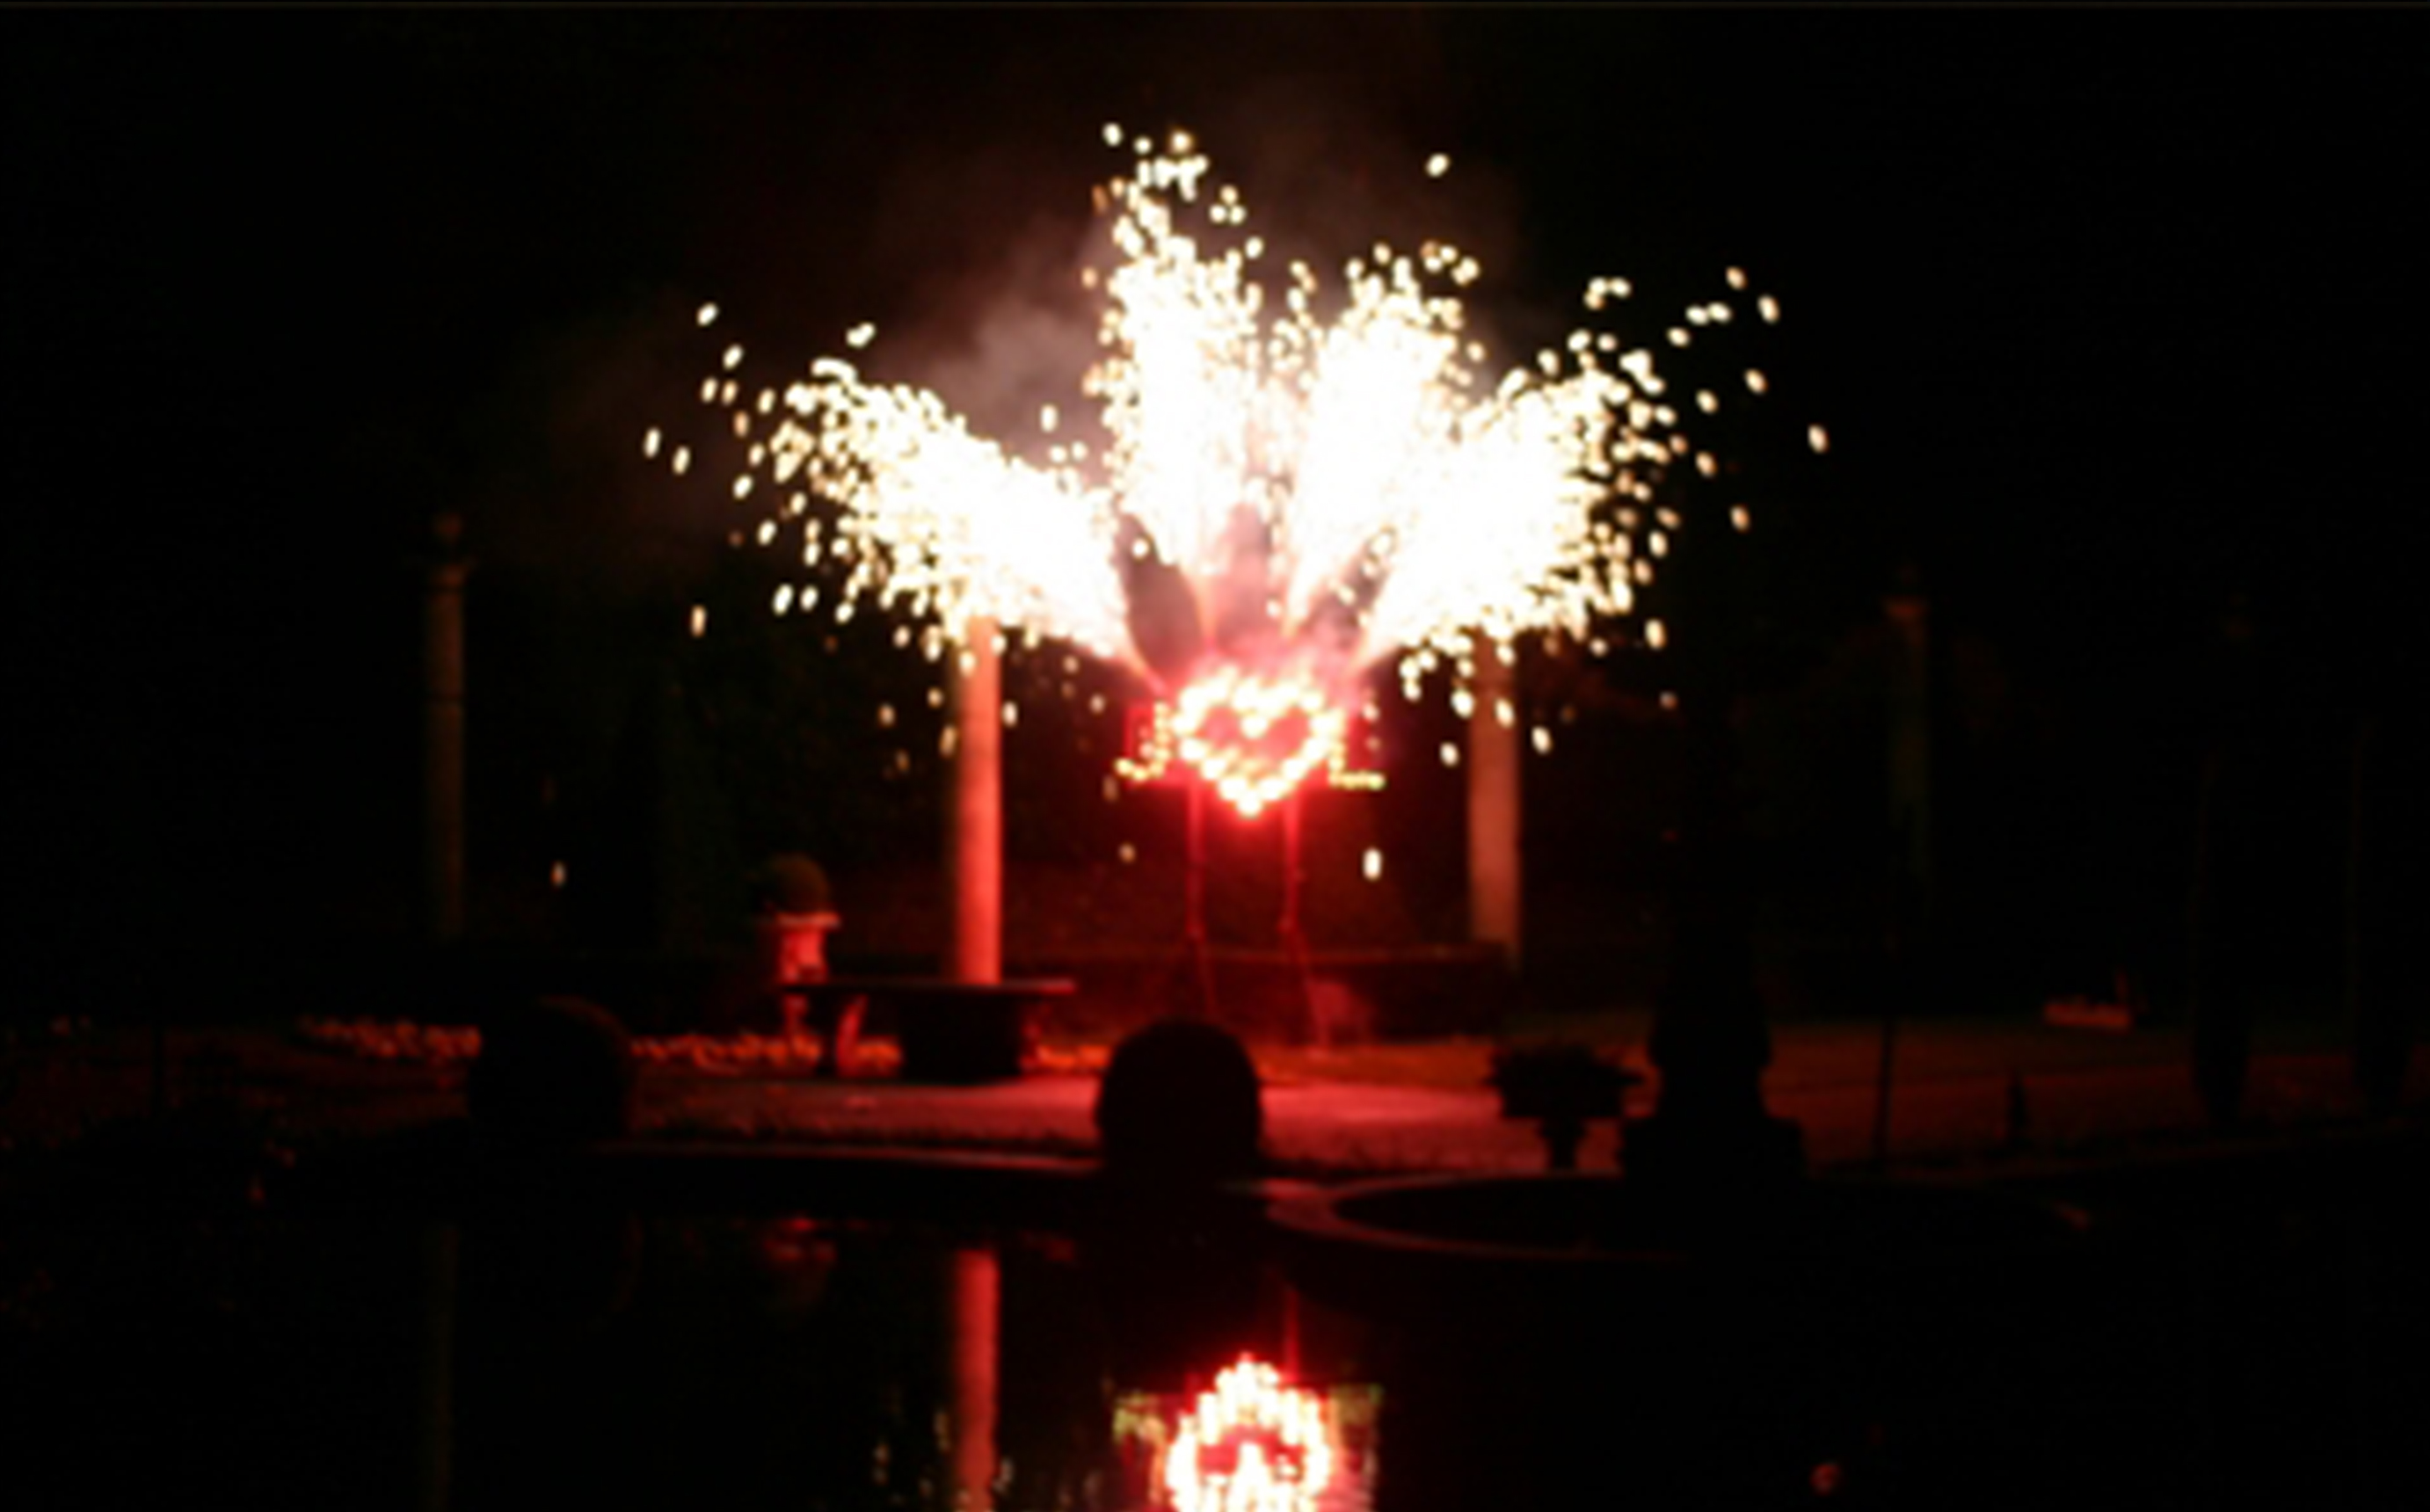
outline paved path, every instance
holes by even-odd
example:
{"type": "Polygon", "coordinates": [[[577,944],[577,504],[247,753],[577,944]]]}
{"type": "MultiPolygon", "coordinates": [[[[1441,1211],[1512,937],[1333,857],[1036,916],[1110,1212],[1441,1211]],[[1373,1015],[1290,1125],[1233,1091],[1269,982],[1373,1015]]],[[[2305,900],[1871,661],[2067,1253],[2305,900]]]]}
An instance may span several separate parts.
{"type": "MultiPolygon", "coordinates": [[[[1893,1164],[1932,1167],[2200,1135],[2206,1123],[2190,1086],[2182,1035],[2102,1036],[2054,1031],[2029,1022],[1946,1021],[1917,1025],[1901,1039],[1889,1132],[1893,1164]],[[2011,1143],[2010,1072],[2022,1077],[2026,1116],[2022,1144],[2011,1143]]],[[[643,1133],[803,1139],[825,1143],[1091,1154],[1096,1078],[1066,1073],[972,1088],[683,1073],[653,1069],[641,1078],[643,1133]]],[[[1355,1051],[1334,1062],[1346,1073],[1428,1072],[1433,1087],[1327,1078],[1322,1058],[1287,1053],[1265,1098],[1269,1152],[1287,1167],[1311,1171],[1540,1169],[1543,1156],[1533,1127],[1500,1119],[1495,1096],[1477,1083],[1490,1047],[1474,1044],[1355,1051]]],[[[461,1070],[358,1060],[304,1045],[270,1029],[181,1032],[171,1040],[172,1096],[180,1103],[233,1098],[299,1140],[381,1132],[461,1115],[461,1070]]],[[[103,1032],[57,1044],[20,1045],[0,1059],[0,1146],[54,1142],[109,1119],[141,1117],[151,1105],[149,1043],[141,1034],[103,1032]]],[[[1867,1161],[1872,1153],[1879,1038],[1871,1025],[1784,1026],[1766,1084],[1773,1110],[1802,1124],[1811,1160],[1824,1167],[1867,1161]]],[[[2250,1112],[2261,1128],[2338,1124],[2361,1116],[2345,1056],[2303,1033],[2265,1036],[2251,1076],[2250,1112]]],[[[1613,1167],[1618,1131],[1606,1122],[1593,1128],[1579,1158],[1589,1169],[1613,1167]]],[[[2430,1107],[2430,1051],[2414,1058],[2410,1105],[2430,1107]]],[[[1632,1116],[1650,1112],[1655,1087],[1632,1093],[1632,1116]]]]}
{"type": "MultiPolygon", "coordinates": [[[[960,1146],[1078,1153],[1093,1149],[1094,1078],[1057,1075],[984,1088],[657,1078],[646,1088],[645,1122],[665,1132],[801,1138],[834,1143],[960,1146]]],[[[2010,1085],[2006,1072],[1918,1076],[1899,1084],[1890,1107],[1890,1154],[1895,1164],[1956,1165],[2003,1154],[2046,1153],[2202,1133],[2207,1122],[2182,1063],[2062,1067],[2025,1074],[2022,1140],[2012,1143],[2010,1085]]],[[[1313,1082],[1267,1088],[1265,1103],[1268,1152],[1288,1166],[1340,1171],[1526,1170],[1542,1166],[1542,1148],[1531,1125],[1502,1120],[1491,1091],[1313,1082]]],[[[2361,1116],[2344,1055],[2314,1052],[2256,1057],[2249,1104],[2255,1123],[2265,1128],[2334,1123],[2361,1116]]],[[[1872,1153],[1876,1095],[1871,1083],[1776,1077],[1769,1100],[1774,1112],[1802,1124],[1811,1160],[1823,1167],[1867,1161],[1872,1153]]],[[[1579,1156],[1585,1167],[1608,1169],[1616,1162],[1616,1127],[1596,1125],[1579,1156]]],[[[2430,1103],[2430,1057],[2416,1057],[2415,1104],[2430,1103]]],[[[1632,1117],[1652,1110],[1653,1088],[1631,1095],[1632,1117]]]]}

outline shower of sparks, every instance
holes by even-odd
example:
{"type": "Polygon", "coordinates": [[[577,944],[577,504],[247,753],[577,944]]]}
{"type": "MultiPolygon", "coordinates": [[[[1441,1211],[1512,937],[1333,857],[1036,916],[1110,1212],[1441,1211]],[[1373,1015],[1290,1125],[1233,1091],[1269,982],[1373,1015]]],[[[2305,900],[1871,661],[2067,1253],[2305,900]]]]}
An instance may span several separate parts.
{"type": "MultiPolygon", "coordinates": [[[[1103,136],[1127,166],[1097,193],[1105,241],[1081,280],[1103,300],[1099,359],[1079,385],[1101,445],[1074,435],[1085,403],[1040,409],[1041,457],[979,434],[931,390],[874,380],[832,355],[780,389],[743,389],[741,344],[726,344],[700,396],[731,415],[734,500],[780,499],[759,538],[799,518],[805,565],[841,563],[838,623],[862,603],[920,622],[929,660],[976,620],[1065,643],[1142,680],[1159,699],[1171,751],[1247,814],[1273,804],[1315,771],[1342,772],[1343,709],[1360,706],[1362,676],[1390,663],[1412,698],[1427,674],[1448,668],[1460,701],[1474,658],[1536,632],[1589,641],[1598,622],[1629,614],[1668,542],[1658,531],[1642,552],[1640,512],[1679,460],[1711,477],[1719,461],[1689,443],[1650,351],[1586,328],[1507,373],[1490,372],[1457,293],[1482,275],[1475,258],[1444,242],[1365,248],[1332,294],[1305,263],[1272,280],[1252,275],[1264,243],[1240,232],[1248,208],[1183,131],[1158,144],[1108,124],[1103,136]],[[1133,629],[1147,621],[1187,629],[1144,644],[1133,629]]],[[[1632,293],[1626,279],[1597,277],[1586,290],[1590,312],[1632,293]]],[[[1732,307],[1709,300],[1686,311],[1689,325],[1728,324],[1732,307]]],[[[865,323],[845,334],[857,353],[876,335],[865,323]]],[[[1704,415],[1724,407],[1709,389],[1693,396],[1704,415]]],[[[680,474],[694,458],[677,444],[669,464],[680,474]]],[[[653,427],[643,453],[657,457],[667,439],[653,427]]]]}

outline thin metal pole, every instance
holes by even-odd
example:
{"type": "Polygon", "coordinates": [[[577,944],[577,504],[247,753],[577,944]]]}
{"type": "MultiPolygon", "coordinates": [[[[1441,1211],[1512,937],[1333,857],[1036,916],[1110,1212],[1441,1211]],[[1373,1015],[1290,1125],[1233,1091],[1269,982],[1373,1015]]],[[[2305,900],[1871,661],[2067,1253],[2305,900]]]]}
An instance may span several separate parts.
{"type": "Polygon", "coordinates": [[[466,706],[464,600],[470,564],[462,551],[462,521],[445,513],[434,522],[435,553],[426,564],[424,589],[424,924],[429,942],[443,948],[462,939],[465,926],[465,741],[466,706]]]}
{"type": "Polygon", "coordinates": [[[1318,1049],[1331,1049],[1331,1025],[1320,1010],[1314,989],[1312,964],[1300,912],[1304,881],[1303,854],[1303,817],[1304,789],[1295,789],[1286,801],[1283,811],[1284,881],[1282,912],[1278,931],[1294,971],[1309,1029],[1311,1043],[1318,1049]]]}
{"type": "Polygon", "coordinates": [[[2352,1024],[2363,1024],[2368,1011],[2364,980],[2364,939],[2363,919],[2367,822],[2367,784],[2372,725],[2368,716],[2355,724],[2351,746],[2344,887],[2343,973],[2348,1011],[2352,1024]]]}
{"type": "Polygon", "coordinates": [[[1909,969],[1906,924],[1905,861],[1909,847],[1904,817],[1894,832],[1888,945],[1891,979],[1884,994],[1876,1073],[1876,1094],[1872,1134],[1872,1160],[1876,1169],[1887,1168],[1889,1152],[1896,1033],[1909,969]]]}
{"type": "Polygon", "coordinates": [[[1885,615],[1898,638],[1888,721],[1888,763],[1891,828],[1888,939],[1891,981],[1882,1020],[1872,1155],[1876,1167],[1886,1165],[1889,1155],[1896,1028],[1910,995],[1920,995],[1922,946],[1930,885],[1930,695],[1928,601],[1912,581],[1884,600],[1885,615]]]}
{"type": "Polygon", "coordinates": [[[2387,937],[2381,902],[2386,889],[2384,851],[2374,848],[2374,806],[2384,801],[2382,735],[2377,717],[2366,714],[2357,723],[2354,736],[2347,823],[2344,960],[2345,988],[2355,1080],[2374,1116],[2393,1112],[2401,1102],[2405,1069],[2412,1035],[2402,998],[2388,989],[2379,959],[2387,937]]]}
{"type": "Polygon", "coordinates": [[[167,1116],[169,1102],[169,1081],[165,994],[156,991],[150,995],[152,1005],[151,1042],[151,1117],[156,1122],[167,1116]]]}
{"type": "Polygon", "coordinates": [[[1891,1000],[1884,1009],[1880,1030],[1876,1074],[1876,1093],[1872,1133],[1872,1160],[1876,1169],[1887,1168],[1890,1143],[1896,1032],[1899,1014],[1895,1003],[1898,989],[1894,987],[1888,997],[1891,1000]]]}
{"type": "Polygon", "coordinates": [[[423,1512],[447,1512],[453,1491],[456,1419],[456,1350],[460,1282],[460,1231],[453,1221],[436,1221],[424,1227],[421,1238],[422,1301],[419,1392],[416,1420],[418,1454],[415,1505],[423,1512]]]}
{"type": "Polygon", "coordinates": [[[1205,916],[1206,871],[1205,796],[1203,784],[1192,782],[1187,785],[1186,932],[1194,981],[1197,1013],[1211,1021],[1216,1011],[1216,995],[1205,916]]]}

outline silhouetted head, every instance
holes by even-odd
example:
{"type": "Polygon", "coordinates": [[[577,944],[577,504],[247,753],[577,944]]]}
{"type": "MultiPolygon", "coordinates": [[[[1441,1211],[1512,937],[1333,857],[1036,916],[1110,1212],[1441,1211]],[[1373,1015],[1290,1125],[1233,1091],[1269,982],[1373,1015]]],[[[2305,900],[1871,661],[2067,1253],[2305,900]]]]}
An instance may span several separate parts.
{"type": "Polygon", "coordinates": [[[1107,1172],[1125,1178],[1201,1183],[1252,1175],[1258,1169],[1262,1124],[1260,1086],[1255,1065],[1240,1042],[1224,1029],[1201,1022],[1169,1019],[1134,1033],[1117,1047],[1101,1085],[1094,1116],[1107,1172]]]}
{"type": "Polygon", "coordinates": [[[632,1127],[635,1075],[626,1031],[611,1013],[580,998],[546,998],[500,1013],[484,1025],[481,1049],[467,1076],[467,1103],[476,1126],[495,1138],[520,1143],[577,1142],[624,1137],[632,1127]]]}

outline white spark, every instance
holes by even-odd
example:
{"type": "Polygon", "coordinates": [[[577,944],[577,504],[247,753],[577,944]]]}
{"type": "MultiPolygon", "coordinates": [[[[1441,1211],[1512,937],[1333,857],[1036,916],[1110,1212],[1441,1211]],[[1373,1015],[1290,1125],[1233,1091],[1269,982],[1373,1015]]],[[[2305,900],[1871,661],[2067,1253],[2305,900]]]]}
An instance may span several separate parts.
{"type": "MultiPolygon", "coordinates": [[[[785,516],[806,515],[805,564],[846,562],[836,623],[865,603],[923,621],[922,652],[933,662],[978,620],[1140,673],[1131,591],[1142,572],[1168,575],[1210,621],[1223,602],[1251,606],[1256,629],[1218,634],[1204,666],[1225,678],[1241,729],[1354,707],[1361,676],[1389,663],[1412,699],[1429,672],[1532,634],[1558,634],[1605,653],[1597,623],[1630,614],[1652,568],[1633,508],[1689,457],[1708,476],[1720,463],[1680,436],[1651,353],[1606,331],[1575,331],[1523,368],[1492,370],[1456,292],[1483,275],[1476,259],[1438,240],[1406,256],[1378,242],[1348,264],[1336,298],[1306,264],[1294,263],[1278,309],[1249,274],[1262,242],[1238,233],[1248,208],[1229,185],[1200,198],[1208,165],[1187,132],[1157,143],[1108,124],[1104,141],[1138,155],[1095,194],[1105,243],[1082,274],[1102,303],[1099,358],[1079,388],[1103,443],[1057,440],[1040,467],[985,436],[930,390],[868,380],[841,357],[820,357],[801,381],[757,391],[757,426],[736,405],[737,384],[710,378],[703,396],[732,407],[749,463],[733,487],[741,499],[764,478],[785,516]],[[1242,531],[1256,538],[1243,576],[1242,531]]],[[[1343,734],[1332,723],[1292,760],[1294,773],[1335,761],[1343,734]]],[[[1277,766],[1240,776],[1244,808],[1282,797],[1277,766]]],[[[1589,310],[1631,296],[1627,279],[1600,275],[1585,291],[1589,310]]],[[[1689,326],[1729,320],[1728,305],[1696,305],[1667,340],[1685,347],[1689,326]]],[[[1061,437],[1074,412],[1061,401],[1037,408],[1040,434],[1061,437]]],[[[846,331],[848,348],[867,347],[875,328],[865,322],[846,331]]],[[[1202,739],[1209,755],[1246,761],[1240,750],[1202,739]]],[[[1719,396],[1697,390],[1698,408],[1715,414],[1719,396]]]]}

